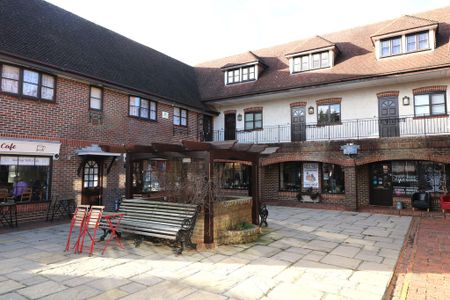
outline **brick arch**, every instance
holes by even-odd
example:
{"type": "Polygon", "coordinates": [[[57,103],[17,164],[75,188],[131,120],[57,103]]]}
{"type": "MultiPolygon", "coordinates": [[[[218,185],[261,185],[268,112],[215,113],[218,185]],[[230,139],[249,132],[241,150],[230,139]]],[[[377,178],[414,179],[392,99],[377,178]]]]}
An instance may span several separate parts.
{"type": "Polygon", "coordinates": [[[364,165],[372,163],[384,161],[407,160],[417,160],[432,161],[438,163],[450,164],[450,155],[438,155],[431,153],[427,153],[424,151],[411,151],[406,153],[390,153],[380,154],[380,153],[361,158],[355,160],[356,165],[361,166],[359,165],[364,165]]]}
{"type": "Polygon", "coordinates": [[[280,163],[296,161],[307,162],[317,162],[334,164],[342,166],[353,166],[353,160],[349,159],[344,159],[337,157],[317,157],[302,153],[290,153],[284,155],[274,156],[262,159],[261,166],[264,167],[271,165],[280,163]]]}

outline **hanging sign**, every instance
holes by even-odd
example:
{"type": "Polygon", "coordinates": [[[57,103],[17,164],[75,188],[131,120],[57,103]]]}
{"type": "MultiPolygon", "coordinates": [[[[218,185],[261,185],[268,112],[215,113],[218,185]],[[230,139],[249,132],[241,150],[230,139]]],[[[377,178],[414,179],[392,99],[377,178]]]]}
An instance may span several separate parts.
{"type": "Polygon", "coordinates": [[[306,188],[318,188],[319,186],[318,165],[318,163],[303,163],[303,187],[306,188]]]}

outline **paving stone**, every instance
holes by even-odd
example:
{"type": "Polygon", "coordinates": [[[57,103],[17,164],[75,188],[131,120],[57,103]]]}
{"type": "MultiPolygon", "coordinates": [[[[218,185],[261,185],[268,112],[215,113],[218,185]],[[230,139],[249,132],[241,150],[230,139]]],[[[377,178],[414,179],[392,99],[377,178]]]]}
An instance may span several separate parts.
{"type": "Polygon", "coordinates": [[[335,255],[337,255],[345,257],[352,258],[358,253],[362,250],[361,249],[357,247],[345,246],[338,246],[338,247],[333,250],[332,250],[330,254],[335,255]]]}
{"type": "Polygon", "coordinates": [[[31,299],[37,299],[66,289],[66,287],[58,283],[52,281],[48,281],[42,283],[25,288],[18,290],[18,292],[22,295],[31,299]]]}
{"type": "Polygon", "coordinates": [[[304,249],[305,248],[313,250],[316,250],[328,252],[338,246],[338,243],[326,241],[318,240],[314,240],[304,245],[304,249]]]}
{"type": "Polygon", "coordinates": [[[399,251],[391,249],[386,248],[382,248],[379,253],[379,255],[386,258],[397,259],[399,254],[399,251]]]}
{"type": "Polygon", "coordinates": [[[369,262],[380,263],[383,261],[383,257],[379,256],[378,255],[378,251],[362,250],[361,250],[354,258],[369,262]]]}
{"type": "Polygon", "coordinates": [[[317,290],[306,287],[300,286],[295,284],[285,283],[281,283],[268,293],[267,298],[276,300],[283,299],[292,299],[293,295],[296,295],[303,300],[304,299],[322,299],[323,293],[317,290]]]}
{"type": "Polygon", "coordinates": [[[130,283],[130,280],[129,280],[122,278],[104,278],[89,282],[87,285],[99,290],[106,291],[111,289],[118,288],[123,285],[130,283]]]}
{"type": "Polygon", "coordinates": [[[140,291],[146,288],[147,286],[137,283],[133,282],[126,285],[120,287],[120,289],[130,294],[140,291]]]}
{"type": "Polygon", "coordinates": [[[329,254],[322,259],[321,262],[324,263],[335,266],[353,269],[356,269],[361,262],[361,260],[335,255],[331,254],[329,254]]]}
{"type": "Polygon", "coordinates": [[[221,295],[208,292],[204,291],[197,291],[183,298],[183,300],[224,300],[228,298],[226,297],[221,295]]]}
{"type": "Polygon", "coordinates": [[[73,299],[85,299],[93,297],[101,293],[102,292],[98,290],[87,286],[78,286],[80,287],[69,288],[48,296],[40,299],[45,300],[59,300],[64,299],[68,300],[73,299]]]}
{"type": "Polygon", "coordinates": [[[133,299],[138,300],[147,299],[151,300],[156,299],[182,299],[187,296],[197,291],[193,288],[185,284],[180,282],[165,281],[153,286],[145,289],[133,294],[127,296],[122,299],[129,300],[133,299]]]}
{"type": "Polygon", "coordinates": [[[16,293],[10,293],[6,294],[0,295],[0,300],[26,300],[28,299],[16,293]]]}
{"type": "Polygon", "coordinates": [[[303,259],[307,260],[316,261],[316,262],[320,261],[323,257],[327,255],[327,253],[326,252],[318,251],[311,251],[311,252],[304,256],[303,259]]]}
{"type": "Polygon", "coordinates": [[[93,300],[110,300],[122,298],[128,295],[128,293],[122,290],[118,289],[113,289],[102,293],[102,294],[99,295],[89,299],[93,300]]]}
{"type": "Polygon", "coordinates": [[[225,295],[226,296],[233,298],[243,299],[247,299],[251,300],[260,298],[268,292],[276,283],[272,280],[271,280],[266,277],[257,276],[253,276],[239,283],[235,286],[226,292],[225,295]]]}
{"type": "Polygon", "coordinates": [[[276,259],[277,259],[293,263],[297,261],[305,255],[296,253],[293,252],[283,251],[271,257],[271,258],[276,259]]]}
{"type": "Polygon", "coordinates": [[[2,281],[0,285],[0,294],[3,294],[20,289],[21,288],[25,286],[16,281],[12,280],[5,280],[7,281],[2,281]]]}
{"type": "Polygon", "coordinates": [[[155,273],[145,273],[129,278],[129,280],[139,283],[148,287],[148,286],[152,286],[161,282],[164,280],[160,278],[153,275],[155,273]]]}
{"type": "Polygon", "coordinates": [[[261,257],[270,257],[280,252],[282,250],[281,249],[274,247],[258,245],[255,246],[250,248],[244,251],[244,253],[245,253],[258,256],[261,257]]]}

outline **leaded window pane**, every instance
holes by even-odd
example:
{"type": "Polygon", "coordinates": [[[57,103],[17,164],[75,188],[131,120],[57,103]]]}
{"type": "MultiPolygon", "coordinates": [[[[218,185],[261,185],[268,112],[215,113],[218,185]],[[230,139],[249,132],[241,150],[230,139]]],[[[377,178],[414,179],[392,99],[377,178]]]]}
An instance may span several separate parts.
{"type": "Polygon", "coordinates": [[[420,33],[418,36],[419,44],[419,48],[420,50],[424,49],[428,49],[429,48],[428,41],[428,32],[424,32],[426,33],[420,33]]]}
{"type": "Polygon", "coordinates": [[[408,36],[406,37],[407,47],[407,51],[415,51],[416,49],[416,36],[414,35],[410,36],[408,36]]]}
{"type": "Polygon", "coordinates": [[[392,39],[392,55],[400,54],[401,52],[401,38],[395,38],[397,39],[392,39]]]}

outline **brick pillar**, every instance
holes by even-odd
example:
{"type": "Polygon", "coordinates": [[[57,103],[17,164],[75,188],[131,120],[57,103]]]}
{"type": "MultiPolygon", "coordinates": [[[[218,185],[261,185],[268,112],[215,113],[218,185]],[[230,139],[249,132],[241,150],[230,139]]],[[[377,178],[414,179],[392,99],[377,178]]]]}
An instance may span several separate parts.
{"type": "Polygon", "coordinates": [[[279,164],[273,164],[261,168],[261,176],[260,180],[261,192],[261,201],[275,201],[279,200],[278,198],[279,182],[279,164]]]}
{"type": "Polygon", "coordinates": [[[357,186],[358,190],[358,208],[364,207],[369,205],[369,169],[368,165],[357,166],[357,176],[358,182],[357,186]]]}
{"type": "Polygon", "coordinates": [[[344,167],[345,181],[345,198],[344,203],[347,209],[355,211],[356,209],[357,211],[357,190],[356,175],[356,171],[355,166],[350,166],[352,167],[344,167]]]}

